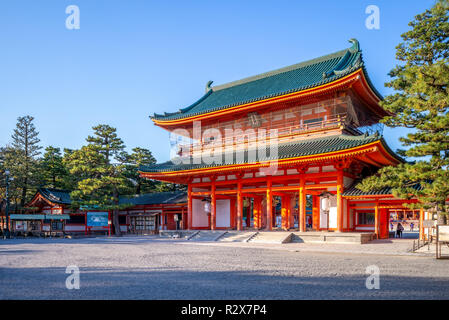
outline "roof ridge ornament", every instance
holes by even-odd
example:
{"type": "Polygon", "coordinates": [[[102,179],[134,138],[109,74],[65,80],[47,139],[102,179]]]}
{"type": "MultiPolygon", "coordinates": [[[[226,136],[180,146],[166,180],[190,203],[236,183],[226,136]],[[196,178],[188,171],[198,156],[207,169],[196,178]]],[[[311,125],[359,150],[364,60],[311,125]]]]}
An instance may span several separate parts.
{"type": "Polygon", "coordinates": [[[349,47],[349,51],[352,53],[360,52],[360,45],[358,40],[354,38],[352,38],[348,40],[348,41],[353,44],[352,45],[350,49],[349,47]]]}
{"type": "Polygon", "coordinates": [[[212,90],[211,86],[213,82],[214,81],[210,80],[206,83],[205,92],[206,93],[207,93],[211,90],[212,90]]]}

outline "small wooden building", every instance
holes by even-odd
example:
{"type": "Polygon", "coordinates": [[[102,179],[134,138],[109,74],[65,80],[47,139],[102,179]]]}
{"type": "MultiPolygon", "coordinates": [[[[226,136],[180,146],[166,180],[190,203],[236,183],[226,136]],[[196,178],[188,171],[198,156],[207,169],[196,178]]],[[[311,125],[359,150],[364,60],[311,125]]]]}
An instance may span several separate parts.
{"type": "MultiPolygon", "coordinates": [[[[112,220],[112,212],[99,210],[75,210],[71,208],[70,191],[47,188],[40,188],[28,204],[29,214],[10,214],[12,230],[17,231],[37,233],[59,234],[82,233],[86,234],[93,233],[113,233],[112,220]]],[[[153,193],[120,197],[119,201],[126,209],[120,211],[119,216],[120,229],[124,233],[150,234],[157,233],[160,229],[173,230],[185,228],[185,224],[187,212],[187,196],[186,192],[175,191],[171,192],[153,193]]]]}

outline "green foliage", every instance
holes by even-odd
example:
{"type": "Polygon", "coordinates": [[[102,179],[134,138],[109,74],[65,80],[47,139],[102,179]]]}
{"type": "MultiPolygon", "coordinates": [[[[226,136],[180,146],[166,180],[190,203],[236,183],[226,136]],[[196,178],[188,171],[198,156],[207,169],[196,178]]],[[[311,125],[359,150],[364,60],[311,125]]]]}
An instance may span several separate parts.
{"type": "Polygon", "coordinates": [[[109,164],[111,157],[117,156],[125,147],[122,140],[118,137],[116,133],[116,129],[108,125],[102,124],[93,127],[94,132],[94,136],[88,136],[87,141],[90,144],[98,147],[99,152],[104,155],[105,159],[109,164]]]}
{"type": "Polygon", "coordinates": [[[402,35],[403,42],[397,46],[396,58],[402,63],[392,70],[389,74],[392,80],[385,85],[394,89],[395,93],[387,96],[381,105],[393,114],[382,120],[387,126],[411,128],[412,132],[399,139],[406,150],[399,150],[400,155],[419,159],[419,161],[403,164],[396,167],[387,167],[380,169],[377,175],[365,179],[359,187],[365,191],[387,187],[392,187],[393,194],[401,198],[417,197],[420,202],[419,207],[432,208],[447,215],[449,207],[444,204],[449,195],[449,86],[449,42],[448,1],[438,1],[433,7],[418,15],[408,24],[413,28],[402,35]]]}
{"type": "Polygon", "coordinates": [[[71,187],[71,184],[69,180],[69,175],[68,171],[63,162],[63,158],[60,149],[52,146],[48,146],[45,150],[45,152],[40,162],[40,166],[41,182],[43,186],[48,187],[62,189],[66,189],[71,187]]]}
{"type": "Polygon", "coordinates": [[[90,136],[86,139],[89,144],[78,150],[71,151],[67,151],[64,161],[68,168],[71,175],[76,177],[76,185],[74,191],[71,192],[72,205],[76,207],[86,207],[113,211],[113,223],[116,235],[121,235],[118,219],[119,210],[123,208],[119,203],[119,195],[124,194],[132,193],[132,185],[130,180],[126,176],[126,158],[122,151],[125,147],[121,139],[115,133],[116,129],[105,125],[94,126],[94,136],[90,136]]]}
{"type": "Polygon", "coordinates": [[[121,153],[121,158],[126,165],[125,170],[126,168],[125,176],[135,185],[135,194],[154,192],[155,188],[155,182],[151,180],[145,179],[140,177],[138,170],[140,165],[148,165],[156,163],[156,160],[153,156],[151,152],[147,149],[137,147],[132,149],[132,153],[128,154],[124,152],[121,153]]]}
{"type": "Polygon", "coordinates": [[[11,175],[14,179],[11,185],[11,193],[15,195],[18,191],[14,189],[20,189],[20,207],[24,206],[27,200],[31,197],[39,183],[40,178],[39,173],[39,166],[37,157],[40,155],[40,149],[42,148],[39,144],[38,132],[35,127],[33,122],[34,118],[30,116],[25,116],[23,117],[19,117],[12,136],[12,141],[11,145],[5,149],[4,164],[5,168],[11,172],[11,175]]]}
{"type": "Polygon", "coordinates": [[[155,191],[158,192],[180,191],[185,191],[187,190],[187,186],[185,185],[180,185],[171,183],[161,182],[155,182],[155,191]]]}

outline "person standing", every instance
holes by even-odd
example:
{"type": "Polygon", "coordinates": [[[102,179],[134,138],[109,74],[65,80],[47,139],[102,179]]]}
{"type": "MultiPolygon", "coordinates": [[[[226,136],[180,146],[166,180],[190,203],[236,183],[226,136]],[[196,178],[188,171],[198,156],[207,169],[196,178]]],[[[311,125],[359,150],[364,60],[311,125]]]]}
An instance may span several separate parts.
{"type": "Polygon", "coordinates": [[[414,223],[412,221],[410,224],[410,231],[414,232],[413,231],[414,227],[414,223]]]}
{"type": "Polygon", "coordinates": [[[402,238],[402,232],[404,229],[401,223],[398,223],[397,225],[396,232],[397,238],[402,238]]]}

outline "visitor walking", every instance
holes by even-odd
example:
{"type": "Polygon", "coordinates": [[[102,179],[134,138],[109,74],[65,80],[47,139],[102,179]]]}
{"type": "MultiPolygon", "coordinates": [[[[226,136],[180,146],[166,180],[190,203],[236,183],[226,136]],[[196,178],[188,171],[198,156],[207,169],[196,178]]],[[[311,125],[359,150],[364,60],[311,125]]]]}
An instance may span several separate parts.
{"type": "Polygon", "coordinates": [[[412,221],[410,224],[410,231],[414,232],[413,231],[414,227],[414,223],[412,221]]]}
{"type": "Polygon", "coordinates": [[[402,232],[404,229],[404,228],[401,223],[399,223],[397,224],[396,233],[396,237],[398,238],[402,238],[402,232]]]}
{"type": "Polygon", "coordinates": [[[393,222],[390,222],[390,227],[392,232],[394,229],[394,227],[393,222]]]}

